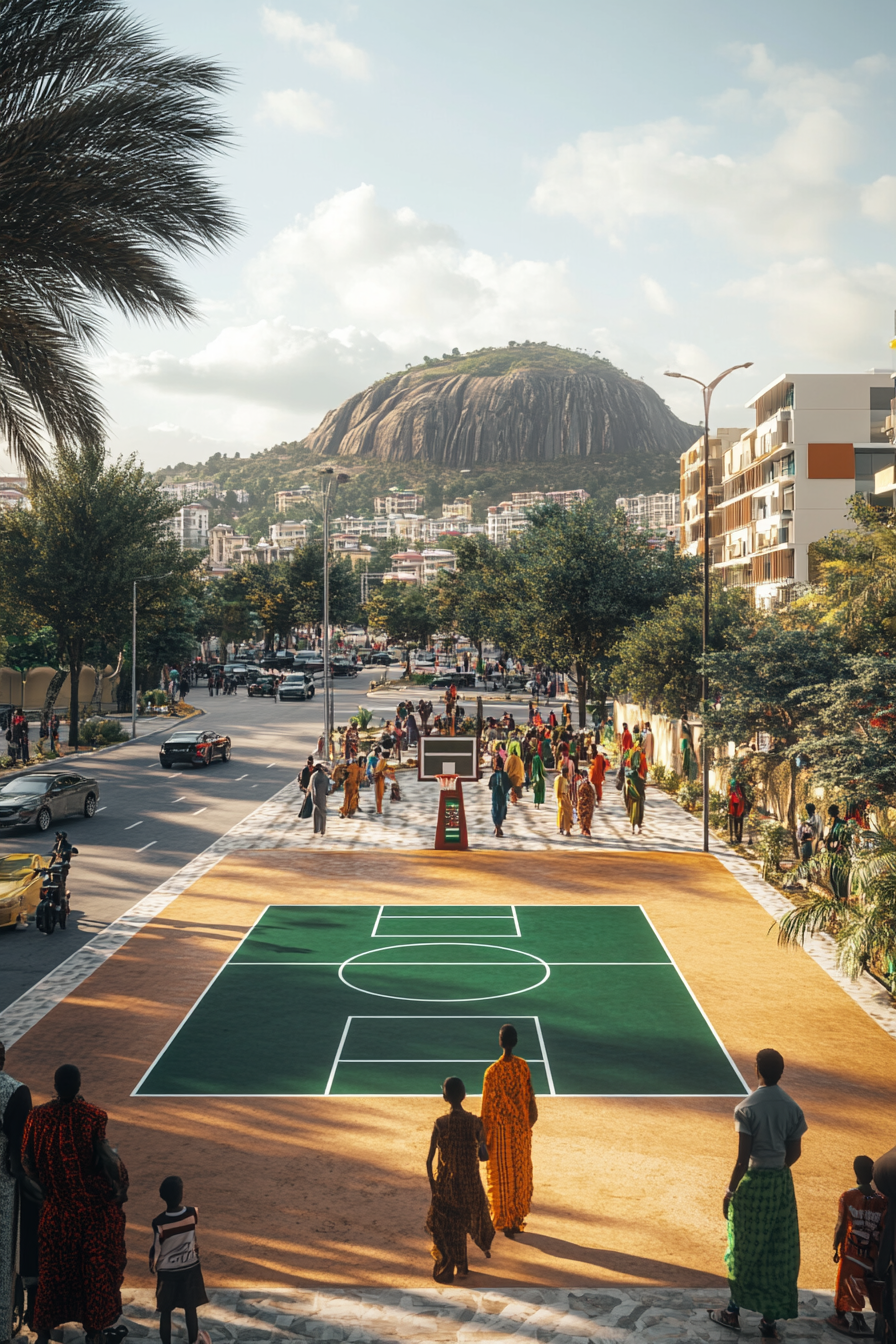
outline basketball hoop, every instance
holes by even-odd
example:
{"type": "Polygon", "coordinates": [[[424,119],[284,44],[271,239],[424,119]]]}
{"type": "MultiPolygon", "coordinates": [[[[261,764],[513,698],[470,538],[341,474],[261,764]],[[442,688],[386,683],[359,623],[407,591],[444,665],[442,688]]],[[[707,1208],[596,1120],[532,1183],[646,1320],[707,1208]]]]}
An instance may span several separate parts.
{"type": "Polygon", "coordinates": [[[457,783],[459,778],[457,774],[437,774],[436,778],[440,786],[441,791],[456,791],[457,783]]]}

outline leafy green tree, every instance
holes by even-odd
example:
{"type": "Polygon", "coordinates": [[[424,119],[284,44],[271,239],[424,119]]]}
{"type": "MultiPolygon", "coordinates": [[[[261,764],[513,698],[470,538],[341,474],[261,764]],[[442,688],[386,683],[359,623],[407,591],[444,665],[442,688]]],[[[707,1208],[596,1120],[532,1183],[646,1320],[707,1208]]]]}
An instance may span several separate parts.
{"type": "Polygon", "coordinates": [[[694,562],[670,549],[653,550],[644,534],[629,526],[621,512],[604,513],[589,502],[566,511],[554,505],[533,511],[529,529],[512,537],[494,597],[494,616],[500,644],[524,657],[572,670],[576,679],[579,723],[586,726],[587,703],[595,698],[595,688],[605,691],[610,679],[615,649],[626,629],[677,593],[686,592],[693,585],[694,562]]]}
{"type": "Polygon", "coordinates": [[[815,543],[811,549],[813,562],[817,568],[817,582],[791,607],[792,619],[799,623],[822,624],[840,636],[848,647],[857,651],[882,652],[896,650],[896,512],[871,507],[860,495],[850,501],[850,515],[856,526],[848,530],[837,530],[815,543]]]}
{"type": "MultiPolygon", "coordinates": [[[[297,550],[290,565],[289,581],[294,597],[295,622],[307,628],[314,628],[323,621],[323,542],[318,539],[297,550]]],[[[331,556],[329,568],[329,606],[331,624],[343,625],[355,622],[359,613],[359,579],[354,575],[350,560],[335,559],[331,556]]]]}
{"type": "MultiPolygon", "coordinates": [[[[699,708],[702,692],[700,662],[702,656],[703,594],[691,591],[673,596],[651,615],[629,627],[616,647],[617,662],[612,675],[613,688],[620,692],[627,691],[638,702],[659,710],[670,718],[677,718],[699,708]]],[[[745,592],[716,585],[713,590],[710,611],[709,649],[713,651],[736,647],[750,632],[754,623],[754,611],[745,592]]]]}
{"type": "Polygon", "coordinates": [[[390,642],[407,645],[407,670],[410,674],[410,652],[413,647],[426,644],[436,628],[436,606],[428,589],[400,581],[389,581],[372,590],[366,605],[366,612],[370,631],[387,636],[390,642]]]}
{"type": "Polygon", "coordinates": [[[455,572],[442,571],[433,594],[438,629],[445,634],[449,632],[469,638],[476,645],[480,672],[483,665],[483,643],[495,630],[494,609],[499,593],[499,576],[503,568],[504,554],[482,535],[475,534],[456,541],[457,568],[455,572]]]}
{"type": "Polygon", "coordinates": [[[16,605],[24,617],[52,627],[69,668],[71,680],[69,744],[78,746],[80,678],[87,648],[98,642],[121,650],[130,638],[132,582],[142,576],[159,576],[160,581],[138,585],[138,616],[140,631],[149,635],[160,627],[176,593],[190,590],[199,555],[182,551],[161,526],[170,516],[172,506],[133,458],[108,463],[103,446],[57,449],[54,467],[32,482],[32,511],[0,511],[0,586],[14,610],[16,605]]]}
{"type": "Polygon", "coordinates": [[[285,561],[269,565],[253,564],[244,567],[246,595],[264,628],[265,651],[272,649],[276,636],[279,647],[283,647],[295,622],[296,598],[290,575],[290,564],[285,561]]]}
{"type": "Polygon", "coordinates": [[[107,308],[145,318],[186,319],[196,315],[195,305],[166,259],[221,246],[235,231],[235,220],[202,169],[202,162],[228,139],[228,131],[210,101],[228,82],[220,66],[170,53],[116,0],[5,0],[0,11],[0,133],[3,203],[0,225],[0,436],[23,468],[43,468],[43,430],[56,442],[92,442],[102,438],[104,414],[84,358],[84,349],[97,343],[107,308]]]}

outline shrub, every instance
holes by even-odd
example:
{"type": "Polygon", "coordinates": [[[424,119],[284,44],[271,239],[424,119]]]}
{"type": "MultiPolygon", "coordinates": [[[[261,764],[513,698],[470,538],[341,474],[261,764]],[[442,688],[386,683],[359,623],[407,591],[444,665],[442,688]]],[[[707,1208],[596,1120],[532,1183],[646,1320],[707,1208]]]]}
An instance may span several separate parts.
{"type": "Polygon", "coordinates": [[[80,729],[80,735],[82,742],[89,746],[102,746],[121,741],[128,740],[128,734],[124,733],[118,721],[113,719],[90,718],[84,721],[80,729]]]}
{"type": "Polygon", "coordinates": [[[760,825],[755,847],[762,860],[762,877],[778,886],[782,876],[780,865],[781,858],[793,855],[793,845],[791,833],[787,827],[776,821],[767,821],[760,825]]]}
{"type": "Polygon", "coordinates": [[[651,775],[657,786],[669,795],[677,795],[683,783],[682,777],[673,770],[658,763],[651,767],[651,775]]]}
{"type": "Polygon", "coordinates": [[[684,780],[678,788],[676,796],[677,800],[682,807],[690,813],[702,808],[702,785],[697,781],[684,780]]]}
{"type": "Polygon", "coordinates": [[[8,768],[12,766],[12,757],[8,755],[0,756],[0,768],[8,768]]]}
{"type": "Polygon", "coordinates": [[[717,790],[710,790],[709,806],[710,824],[717,829],[723,829],[727,826],[728,812],[728,799],[717,790]]]}

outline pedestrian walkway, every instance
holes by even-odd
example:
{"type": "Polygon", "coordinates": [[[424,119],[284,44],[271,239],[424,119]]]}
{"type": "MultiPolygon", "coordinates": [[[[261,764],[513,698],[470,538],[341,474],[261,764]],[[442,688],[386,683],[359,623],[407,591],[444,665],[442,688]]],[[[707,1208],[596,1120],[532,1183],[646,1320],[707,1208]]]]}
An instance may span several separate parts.
{"type": "MultiPolygon", "coordinates": [[[[307,1340],[322,1344],[403,1344],[426,1339],[434,1344],[504,1344],[508,1341],[545,1344],[584,1344],[587,1340],[630,1341],[698,1341],[710,1344],[732,1335],[709,1321],[707,1310],[718,1306],[726,1295],[722,1287],[698,1289],[619,1287],[614,1284],[604,1288],[514,1288],[486,1291],[434,1287],[422,1290],[348,1288],[334,1291],[298,1290],[211,1290],[211,1303],[200,1310],[200,1324],[209,1331],[213,1344],[286,1344],[307,1340]]],[[[823,1320],[834,1311],[831,1294],[800,1291],[800,1318],[778,1324],[783,1337],[803,1340],[834,1339],[834,1334],[823,1320]]],[[[157,1335],[158,1322],[153,1291],[126,1291],[123,1319],[132,1339],[157,1335]]],[[[744,1311],[742,1338],[758,1338],[758,1314],[744,1311]]],[[[82,1333],[67,1326],[63,1344],[80,1344],[82,1333]]],[[[185,1337],[183,1327],[177,1324],[174,1337],[185,1337]]]]}

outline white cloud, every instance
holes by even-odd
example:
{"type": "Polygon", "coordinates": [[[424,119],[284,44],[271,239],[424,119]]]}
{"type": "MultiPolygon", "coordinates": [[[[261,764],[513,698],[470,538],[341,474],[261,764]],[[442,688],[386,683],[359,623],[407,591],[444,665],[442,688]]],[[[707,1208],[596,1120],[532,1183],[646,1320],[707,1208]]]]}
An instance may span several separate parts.
{"type": "Polygon", "coordinates": [[[670,314],[674,312],[674,306],[669,296],[661,284],[653,278],[647,275],[641,275],[640,280],[641,288],[649,305],[654,311],[664,314],[670,314]]]}
{"type": "Polygon", "coordinates": [[[896,176],[884,175],[871,184],[863,188],[860,195],[862,213],[877,223],[886,225],[896,222],[896,176]]]}
{"type": "Polygon", "coordinates": [[[280,309],[292,293],[313,277],[326,291],[342,322],[373,331],[388,347],[418,359],[421,341],[472,346],[514,339],[560,338],[577,308],[564,263],[497,258],[464,246],[452,229],[421,218],[406,206],[392,211],[378,203],[374,188],[365,184],[320,203],[312,215],[283,230],[249,268],[249,280],[257,302],[269,311],[280,309]]]}
{"type": "Polygon", "coordinates": [[[261,104],[255,118],[260,121],[270,121],[277,125],[286,126],[301,133],[323,133],[331,130],[333,121],[333,106],[328,100],[313,92],[300,89],[287,89],[278,91],[267,91],[262,94],[261,104]]]}
{"type": "Polygon", "coordinates": [[[362,49],[339,38],[333,25],[326,23],[307,23],[295,14],[270,8],[265,6],[262,10],[263,30],[283,43],[294,43],[308,62],[315,65],[334,69],[344,77],[350,79],[366,79],[369,74],[369,58],[362,49]]]}
{"type": "Polygon", "coordinates": [[[896,266],[886,263],[850,269],[837,267],[829,258],[806,258],[797,263],[777,263],[748,280],[728,283],[721,291],[721,297],[741,299],[764,307],[771,341],[795,355],[811,356],[826,365],[835,362],[852,367],[867,365],[869,348],[883,347],[888,337],[890,317],[896,297],[896,266]]]}
{"type": "Polygon", "coordinates": [[[776,65],[762,45],[744,49],[747,76],[760,91],[729,90],[711,105],[718,114],[733,113],[774,130],[770,141],[756,153],[714,152],[721,131],[678,118],[616,130],[584,132],[574,144],[563,144],[544,167],[531,204],[547,215],[571,215],[617,244],[638,221],[677,216],[699,233],[720,235],[730,245],[780,254],[824,250],[831,227],[844,213],[859,209],[859,191],[841,175],[854,155],[859,136],[843,110],[856,102],[875,65],[842,75],[799,65],[776,65]]]}

